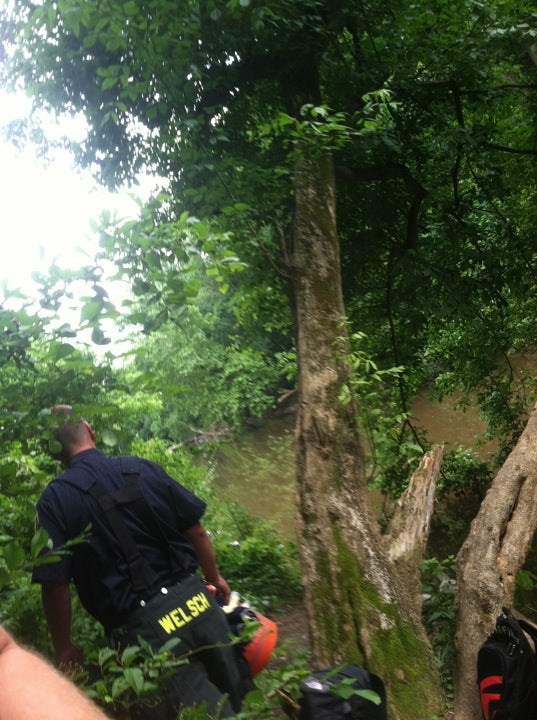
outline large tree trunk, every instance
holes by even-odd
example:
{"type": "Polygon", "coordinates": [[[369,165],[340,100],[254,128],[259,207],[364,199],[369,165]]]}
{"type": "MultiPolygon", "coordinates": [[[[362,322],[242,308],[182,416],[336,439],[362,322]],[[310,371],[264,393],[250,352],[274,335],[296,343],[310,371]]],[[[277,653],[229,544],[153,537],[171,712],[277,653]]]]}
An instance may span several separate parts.
{"type": "Polygon", "coordinates": [[[428,720],[442,709],[442,696],[438,674],[429,643],[421,623],[419,604],[416,600],[415,583],[404,583],[395,562],[390,560],[373,511],[370,507],[365,479],[363,452],[356,424],[355,404],[340,402],[340,392],[349,379],[348,341],[341,290],[339,249],[335,218],[335,190],[331,157],[306,150],[297,157],[295,172],[295,215],[291,264],[294,281],[299,377],[296,440],[297,456],[298,536],[314,657],[320,667],[344,661],[364,665],[384,678],[388,691],[391,719],[428,720]]]}
{"type": "Polygon", "coordinates": [[[516,574],[524,563],[537,525],[537,405],[532,410],[524,432],[490,487],[457,558],[456,627],[456,641],[458,657],[455,684],[455,720],[481,720],[481,713],[477,688],[476,661],[478,649],[489,633],[502,606],[511,606],[514,594],[516,574]]]}

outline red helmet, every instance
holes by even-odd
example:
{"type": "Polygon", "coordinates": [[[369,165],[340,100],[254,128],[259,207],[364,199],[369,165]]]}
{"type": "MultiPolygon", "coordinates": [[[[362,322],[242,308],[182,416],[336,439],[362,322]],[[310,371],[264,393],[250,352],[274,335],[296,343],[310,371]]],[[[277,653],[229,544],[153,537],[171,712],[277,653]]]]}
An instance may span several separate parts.
{"type": "Polygon", "coordinates": [[[260,627],[256,631],[251,639],[243,648],[243,654],[250,668],[251,673],[254,677],[265,667],[268,662],[277,642],[278,634],[278,629],[276,624],[268,618],[254,611],[255,617],[253,619],[260,623],[260,627]]]}
{"type": "Polygon", "coordinates": [[[260,624],[250,639],[241,645],[242,652],[249,666],[252,676],[256,676],[266,666],[275,647],[278,637],[278,629],[276,623],[251,608],[248,602],[241,599],[237,592],[233,592],[228,605],[222,608],[226,614],[231,630],[239,637],[245,623],[254,621],[260,624]]]}

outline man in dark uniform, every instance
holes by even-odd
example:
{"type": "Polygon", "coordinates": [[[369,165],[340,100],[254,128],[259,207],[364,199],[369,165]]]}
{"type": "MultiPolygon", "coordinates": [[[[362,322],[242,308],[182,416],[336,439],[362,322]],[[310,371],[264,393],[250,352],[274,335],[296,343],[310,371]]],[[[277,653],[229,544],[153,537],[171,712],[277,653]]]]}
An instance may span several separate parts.
{"type": "Polygon", "coordinates": [[[218,569],[212,544],[200,521],[205,509],[205,503],[167,475],[159,465],[137,457],[108,457],[96,450],[94,433],[87,421],[71,419],[71,406],[57,406],[52,413],[61,416],[56,438],[62,448],[57,455],[67,470],[46,487],[38,502],[38,524],[48,532],[55,548],[84,534],[89,527],[89,536],[59,562],[41,565],[34,570],[33,581],[41,583],[44,612],[51,634],[58,663],[83,662],[82,651],[72,642],[70,581],[74,582],[82,604],[103,626],[115,646],[135,645],[140,634],[157,650],[170,638],[180,638],[175,654],[188,656],[188,663],[178,668],[159,706],[146,711],[147,718],[175,718],[177,707],[206,703],[211,714],[223,703],[225,718],[239,711],[244,694],[251,686],[245,677],[235,648],[229,646],[228,626],[224,614],[196,571],[200,567],[204,577],[227,602],[230,590],[218,569]]]}

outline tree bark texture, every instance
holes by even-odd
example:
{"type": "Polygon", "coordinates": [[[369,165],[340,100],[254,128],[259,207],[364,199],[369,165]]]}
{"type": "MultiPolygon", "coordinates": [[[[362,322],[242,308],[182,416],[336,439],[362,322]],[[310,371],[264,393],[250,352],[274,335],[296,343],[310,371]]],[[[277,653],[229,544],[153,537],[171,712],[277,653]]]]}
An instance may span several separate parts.
{"type": "Polygon", "coordinates": [[[456,624],[457,667],[455,681],[455,720],[481,720],[476,671],[477,650],[491,631],[502,606],[512,606],[516,576],[527,556],[537,525],[537,409],[536,405],[518,442],[492,483],[457,557],[457,585],[455,602],[456,624]]]}
{"type": "Polygon", "coordinates": [[[364,456],[356,424],[355,404],[340,402],[340,391],[349,379],[348,342],[341,288],[339,250],[335,216],[335,189],[332,162],[328,155],[315,154],[306,147],[297,156],[295,172],[295,208],[292,265],[297,331],[298,377],[298,408],[296,434],[298,534],[306,601],[315,663],[322,668],[343,661],[364,665],[381,676],[387,686],[391,719],[396,720],[429,720],[442,709],[442,696],[437,670],[416,603],[415,591],[408,588],[398,570],[399,557],[395,563],[390,560],[373,511],[369,504],[364,468],[364,456]]]}
{"type": "Polygon", "coordinates": [[[426,453],[413,475],[407,488],[399,499],[385,535],[389,560],[398,566],[400,573],[404,574],[405,582],[414,596],[414,605],[421,614],[422,602],[420,565],[424,558],[434,507],[436,484],[443,456],[443,446],[435,446],[431,451],[426,453]]]}

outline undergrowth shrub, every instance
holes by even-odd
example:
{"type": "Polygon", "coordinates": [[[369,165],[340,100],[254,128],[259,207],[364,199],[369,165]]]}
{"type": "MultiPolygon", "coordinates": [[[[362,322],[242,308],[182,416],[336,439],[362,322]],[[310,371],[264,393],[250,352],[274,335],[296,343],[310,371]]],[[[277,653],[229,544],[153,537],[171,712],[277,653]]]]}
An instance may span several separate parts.
{"type": "Polygon", "coordinates": [[[455,632],[455,616],[454,605],[455,583],[455,556],[450,556],[441,561],[433,557],[424,561],[420,567],[422,576],[422,596],[423,602],[422,609],[423,621],[431,642],[436,660],[438,664],[442,681],[449,698],[453,690],[452,681],[456,660],[456,654],[454,642],[455,632]]]}

